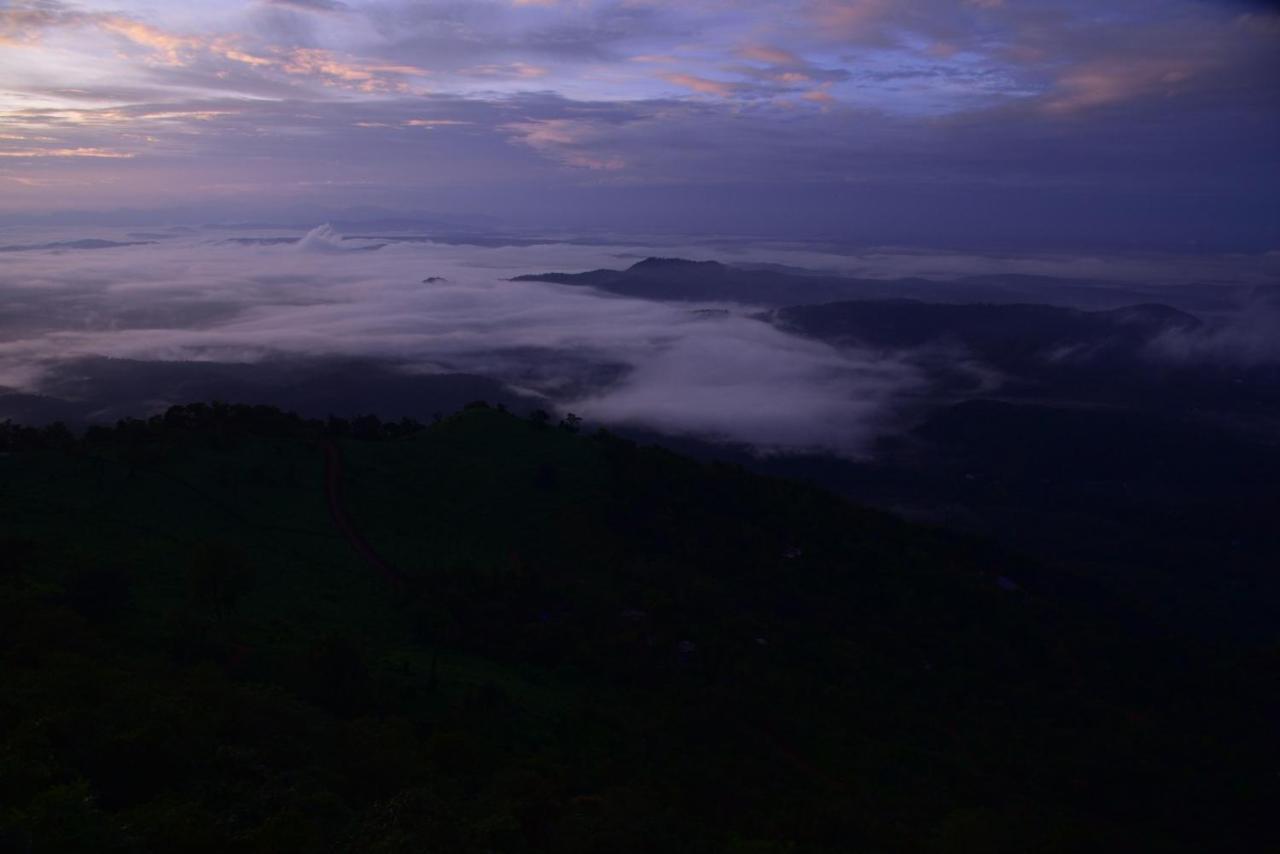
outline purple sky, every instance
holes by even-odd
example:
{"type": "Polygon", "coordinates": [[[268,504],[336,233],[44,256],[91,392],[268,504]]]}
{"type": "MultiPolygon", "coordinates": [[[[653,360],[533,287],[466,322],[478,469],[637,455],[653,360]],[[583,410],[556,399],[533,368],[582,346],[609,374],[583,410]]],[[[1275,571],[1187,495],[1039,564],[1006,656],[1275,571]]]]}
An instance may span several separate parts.
{"type": "Polygon", "coordinates": [[[0,0],[0,217],[125,209],[164,212],[175,218],[316,220],[355,209],[484,216],[505,224],[584,229],[718,231],[917,245],[1267,250],[1280,248],[1280,17],[1272,3],[1220,0],[572,0],[183,0],[0,0]]]}

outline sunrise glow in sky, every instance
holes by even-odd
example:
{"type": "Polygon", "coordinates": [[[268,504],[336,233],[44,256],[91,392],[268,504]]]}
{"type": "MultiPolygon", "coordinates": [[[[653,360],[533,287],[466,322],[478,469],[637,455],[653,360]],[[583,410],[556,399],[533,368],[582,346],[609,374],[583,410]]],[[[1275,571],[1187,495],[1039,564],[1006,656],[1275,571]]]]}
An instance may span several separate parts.
{"type": "Polygon", "coordinates": [[[1280,16],[1272,4],[1239,0],[361,0],[67,0],[0,0],[0,215],[128,209],[245,219],[358,209],[447,212],[567,226],[828,232],[861,228],[872,242],[1048,242],[1274,249],[1280,180],[1280,16]]]}

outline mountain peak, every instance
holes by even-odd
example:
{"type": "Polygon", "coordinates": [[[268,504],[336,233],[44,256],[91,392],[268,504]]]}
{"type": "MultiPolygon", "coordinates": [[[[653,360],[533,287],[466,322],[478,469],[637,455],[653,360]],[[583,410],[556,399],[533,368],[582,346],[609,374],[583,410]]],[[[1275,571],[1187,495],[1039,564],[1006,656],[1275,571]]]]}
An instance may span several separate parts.
{"type": "Polygon", "coordinates": [[[694,261],[686,259],[670,257],[649,257],[629,267],[627,272],[643,273],[687,271],[697,270],[704,271],[724,269],[724,265],[715,261],[694,261]]]}
{"type": "Polygon", "coordinates": [[[1203,324],[1198,318],[1179,309],[1159,303],[1143,303],[1124,307],[1107,311],[1106,315],[1115,322],[1135,326],[1164,328],[1171,327],[1186,329],[1196,329],[1203,324]]]}

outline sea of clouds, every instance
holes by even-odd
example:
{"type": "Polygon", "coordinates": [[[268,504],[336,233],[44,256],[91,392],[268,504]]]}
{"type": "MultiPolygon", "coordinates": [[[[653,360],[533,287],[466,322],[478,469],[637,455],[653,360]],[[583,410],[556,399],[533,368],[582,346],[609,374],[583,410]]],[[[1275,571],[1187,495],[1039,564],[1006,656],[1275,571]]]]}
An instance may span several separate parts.
{"type": "Polygon", "coordinates": [[[538,406],[577,412],[594,422],[635,426],[746,443],[764,449],[825,449],[857,454],[891,414],[896,400],[920,386],[922,378],[907,361],[889,354],[840,349],[785,333],[755,317],[751,306],[677,305],[607,295],[583,288],[509,280],[521,273],[627,266],[621,258],[674,252],[670,247],[552,244],[489,247],[347,239],[326,225],[287,243],[269,236],[180,231],[91,236],[139,244],[89,249],[61,245],[86,236],[45,234],[4,241],[10,245],[50,247],[5,253],[0,274],[0,387],[38,394],[58,368],[90,356],[147,361],[263,362],[295,357],[346,357],[379,360],[411,373],[471,373],[497,378],[538,406]]]}
{"type": "MultiPolygon", "coordinates": [[[[911,355],[835,346],[786,333],[761,319],[755,306],[655,302],[610,295],[579,287],[509,280],[524,273],[624,267],[648,255],[793,265],[870,277],[990,273],[1092,274],[1115,281],[1201,280],[1229,273],[1239,282],[1267,280],[1277,259],[1266,257],[1249,265],[1213,257],[1176,265],[1154,258],[971,256],[899,251],[851,254],[804,246],[737,243],[697,247],[619,241],[463,244],[345,237],[327,225],[306,232],[283,229],[171,229],[0,232],[0,393],[52,394],[50,380],[90,357],[149,362],[265,363],[308,358],[360,359],[409,375],[477,374],[495,379],[533,406],[578,413],[591,421],[743,443],[765,451],[822,450],[857,456],[899,416],[905,404],[927,393],[928,379],[911,355]]],[[[1166,350],[1185,354],[1206,347],[1229,351],[1233,338],[1224,336],[1211,342],[1169,340],[1166,350]]],[[[178,391],[160,388],[148,402],[150,409],[185,402],[178,391]]],[[[1256,350],[1270,351],[1269,323],[1256,350]]]]}

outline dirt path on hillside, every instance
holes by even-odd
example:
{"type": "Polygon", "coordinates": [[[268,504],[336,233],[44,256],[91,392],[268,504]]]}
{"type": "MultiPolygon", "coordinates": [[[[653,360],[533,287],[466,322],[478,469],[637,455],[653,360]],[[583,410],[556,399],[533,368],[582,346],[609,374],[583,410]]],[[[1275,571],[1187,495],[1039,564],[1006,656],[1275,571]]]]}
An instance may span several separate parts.
{"type": "Polygon", "coordinates": [[[321,445],[324,452],[326,465],[325,480],[325,490],[331,518],[344,537],[367,564],[386,580],[402,590],[407,584],[407,576],[379,555],[369,542],[361,535],[346,512],[342,502],[341,485],[343,474],[343,463],[340,448],[331,440],[322,440],[321,445]]]}

